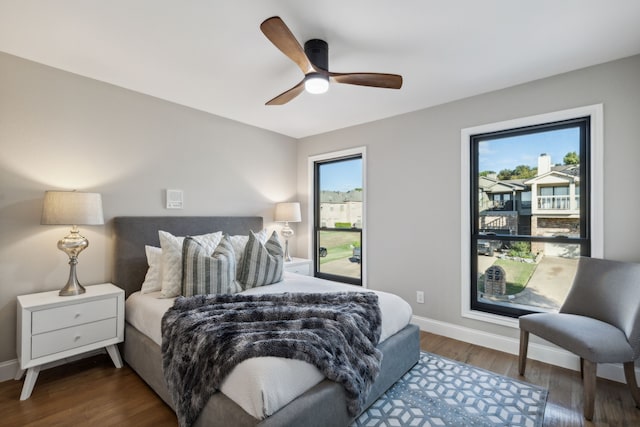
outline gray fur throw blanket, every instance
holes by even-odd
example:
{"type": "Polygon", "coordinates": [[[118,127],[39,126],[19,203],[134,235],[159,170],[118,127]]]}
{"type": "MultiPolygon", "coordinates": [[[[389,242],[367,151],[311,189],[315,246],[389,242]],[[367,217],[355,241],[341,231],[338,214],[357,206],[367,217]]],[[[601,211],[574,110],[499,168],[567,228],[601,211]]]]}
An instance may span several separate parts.
{"type": "Polygon", "coordinates": [[[239,362],[252,357],[270,356],[297,359],[313,364],[329,379],[342,385],[345,389],[349,414],[355,417],[361,411],[372,384],[379,372],[382,353],[376,348],[381,332],[381,314],[376,293],[343,292],[339,293],[295,293],[252,295],[234,294],[179,297],[162,318],[162,351],[164,376],[176,409],[180,426],[191,426],[208,400],[219,388],[224,379],[239,362]]]}

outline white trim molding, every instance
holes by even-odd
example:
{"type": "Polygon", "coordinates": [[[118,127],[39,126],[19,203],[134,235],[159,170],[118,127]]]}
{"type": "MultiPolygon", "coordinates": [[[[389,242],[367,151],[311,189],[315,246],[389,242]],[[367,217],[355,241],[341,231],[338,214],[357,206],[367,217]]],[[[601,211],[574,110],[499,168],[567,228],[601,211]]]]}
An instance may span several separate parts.
{"type": "Polygon", "coordinates": [[[6,381],[11,379],[15,379],[15,378],[20,370],[19,363],[17,359],[13,359],[0,363],[0,382],[6,381]]]}
{"type": "MultiPolygon", "coordinates": [[[[518,355],[519,351],[519,339],[507,337],[432,319],[414,315],[411,322],[418,325],[421,330],[476,345],[489,348],[511,354],[518,355]]],[[[580,370],[579,357],[563,349],[545,341],[544,344],[534,343],[530,341],[528,351],[528,359],[535,360],[576,371],[580,370]]],[[[622,383],[626,383],[622,364],[599,364],[597,373],[599,377],[622,383]]],[[[636,367],[636,377],[640,379],[640,367],[636,367]]]]}
{"type": "MultiPolygon", "coordinates": [[[[17,380],[21,380],[25,371],[21,369],[18,359],[13,359],[0,363],[0,382],[6,381],[12,379],[17,380]]],[[[107,352],[104,348],[100,348],[83,353],[78,355],[72,356],[47,363],[42,366],[42,370],[44,370],[83,359],[95,356],[101,354],[106,354],[107,352]]]]}
{"type": "Polygon", "coordinates": [[[485,313],[471,309],[471,292],[469,280],[470,274],[470,223],[471,219],[470,178],[471,165],[470,138],[474,135],[549,123],[583,117],[590,117],[591,189],[590,217],[591,221],[591,257],[603,258],[604,238],[603,234],[604,224],[604,181],[603,140],[604,136],[603,125],[603,103],[586,106],[510,120],[461,129],[461,264],[460,274],[461,292],[461,317],[518,328],[518,320],[503,316],[485,313]]]}

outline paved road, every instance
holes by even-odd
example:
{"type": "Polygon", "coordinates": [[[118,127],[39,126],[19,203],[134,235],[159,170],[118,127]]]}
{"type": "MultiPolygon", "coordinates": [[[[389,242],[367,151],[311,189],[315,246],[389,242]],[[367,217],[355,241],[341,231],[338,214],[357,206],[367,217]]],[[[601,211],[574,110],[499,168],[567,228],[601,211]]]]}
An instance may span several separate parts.
{"type": "Polygon", "coordinates": [[[320,271],[325,273],[341,275],[349,277],[360,277],[360,264],[350,262],[347,258],[343,258],[324,263],[321,264],[320,271]]]}
{"type": "Polygon", "coordinates": [[[565,258],[544,256],[541,260],[523,292],[519,294],[514,298],[513,302],[526,304],[544,308],[556,309],[560,307],[564,300],[569,290],[577,269],[577,260],[565,258]]]}

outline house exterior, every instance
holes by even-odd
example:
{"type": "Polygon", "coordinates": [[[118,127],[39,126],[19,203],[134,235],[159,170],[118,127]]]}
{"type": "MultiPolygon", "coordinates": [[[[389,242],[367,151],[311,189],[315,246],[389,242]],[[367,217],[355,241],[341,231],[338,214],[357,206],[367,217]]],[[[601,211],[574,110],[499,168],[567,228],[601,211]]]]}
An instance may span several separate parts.
{"type": "Polygon", "coordinates": [[[334,228],[344,228],[343,224],[350,224],[350,227],[362,228],[362,210],[363,201],[362,196],[363,192],[359,189],[355,189],[344,192],[336,191],[322,191],[320,205],[320,219],[321,227],[334,228]]]}
{"type": "MultiPolygon", "coordinates": [[[[580,217],[580,165],[564,165],[552,166],[551,156],[544,153],[539,156],[536,176],[530,179],[500,181],[493,175],[479,178],[479,205],[480,218],[479,231],[501,234],[535,235],[548,237],[559,236],[579,237],[580,217]]],[[[543,244],[533,243],[532,252],[538,252],[544,250],[543,244]]]]}
{"type": "Polygon", "coordinates": [[[495,174],[479,177],[479,205],[480,218],[479,231],[501,234],[529,234],[528,220],[521,224],[522,218],[530,217],[530,199],[526,197],[527,187],[519,180],[510,180],[506,181],[498,180],[495,174]]]}

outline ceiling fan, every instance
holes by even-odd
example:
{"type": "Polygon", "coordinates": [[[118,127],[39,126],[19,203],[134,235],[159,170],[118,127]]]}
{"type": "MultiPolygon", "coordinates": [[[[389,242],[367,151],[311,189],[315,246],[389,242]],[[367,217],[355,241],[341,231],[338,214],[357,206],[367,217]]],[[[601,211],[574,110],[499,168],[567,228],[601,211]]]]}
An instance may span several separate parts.
{"type": "Polygon", "coordinates": [[[289,58],[296,63],[305,75],[301,82],[267,102],[266,105],[283,105],[298,96],[305,89],[311,93],[323,93],[327,91],[330,81],[338,83],[385,88],[400,89],[403,81],[400,75],[392,74],[359,72],[355,73],[333,73],[328,70],[328,45],[324,40],[313,39],[306,42],[303,48],[280,17],[275,16],[265,20],[260,26],[261,30],[270,41],[289,58]]]}

